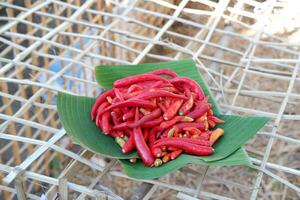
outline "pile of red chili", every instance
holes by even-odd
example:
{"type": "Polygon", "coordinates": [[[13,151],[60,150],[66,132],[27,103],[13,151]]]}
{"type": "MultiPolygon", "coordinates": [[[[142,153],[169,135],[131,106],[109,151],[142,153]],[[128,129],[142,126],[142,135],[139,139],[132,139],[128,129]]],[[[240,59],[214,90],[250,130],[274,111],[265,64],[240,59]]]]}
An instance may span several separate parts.
{"type": "MultiPolygon", "coordinates": [[[[103,133],[114,138],[121,147],[123,153],[128,153],[136,149],[140,157],[146,166],[159,166],[163,163],[176,158],[183,152],[188,154],[204,156],[211,155],[215,150],[211,147],[217,139],[224,134],[223,130],[219,128],[213,131],[209,129],[214,128],[217,123],[224,123],[221,119],[215,117],[213,112],[212,107],[200,86],[193,80],[186,77],[179,76],[173,71],[166,69],[161,69],[142,74],[128,77],[115,81],[113,89],[106,91],[99,96],[92,108],[91,115],[92,120],[95,120],[97,126],[102,129],[103,133]]],[[[135,158],[130,160],[134,162],[135,158]]]]}

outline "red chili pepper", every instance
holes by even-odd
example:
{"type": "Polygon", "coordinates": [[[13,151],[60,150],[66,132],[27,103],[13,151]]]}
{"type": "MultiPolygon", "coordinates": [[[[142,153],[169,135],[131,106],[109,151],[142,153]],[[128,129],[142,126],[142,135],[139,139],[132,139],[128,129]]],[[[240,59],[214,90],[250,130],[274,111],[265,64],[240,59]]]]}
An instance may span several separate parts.
{"type": "Polygon", "coordinates": [[[189,100],[184,103],[179,110],[179,115],[186,115],[192,108],[194,104],[194,95],[195,94],[191,93],[189,100]]]}
{"type": "Polygon", "coordinates": [[[151,120],[148,121],[142,124],[141,127],[146,128],[152,128],[160,124],[163,120],[162,116],[161,118],[160,116],[159,118],[151,120]]]}
{"type": "Polygon", "coordinates": [[[160,128],[163,129],[164,129],[168,128],[180,121],[191,121],[194,119],[184,116],[177,116],[172,119],[167,121],[165,121],[160,124],[160,128]]]}
{"type": "Polygon", "coordinates": [[[110,123],[110,114],[109,112],[105,112],[102,116],[101,121],[102,121],[102,125],[103,133],[106,135],[108,135],[110,132],[112,128],[112,125],[110,123]]]}
{"type": "Polygon", "coordinates": [[[164,120],[169,120],[173,118],[177,113],[183,102],[183,100],[181,99],[176,99],[173,104],[170,105],[170,106],[164,114],[163,116],[164,120]]]}
{"type": "MultiPolygon", "coordinates": [[[[205,156],[210,155],[214,152],[213,148],[209,146],[203,146],[196,144],[191,143],[182,141],[178,142],[179,141],[173,141],[169,140],[171,141],[165,141],[155,144],[154,147],[167,146],[173,146],[181,149],[185,152],[189,154],[197,155],[201,156],[205,156]]],[[[167,138],[165,140],[169,139],[171,138],[167,138]]],[[[175,138],[178,139],[180,138],[175,138]]],[[[181,139],[183,139],[182,137],[181,139]]]]}
{"type": "Polygon", "coordinates": [[[185,83],[183,86],[183,88],[185,95],[190,97],[191,96],[191,92],[189,88],[185,83]]]}
{"type": "Polygon", "coordinates": [[[133,134],[131,134],[127,142],[123,145],[122,150],[123,153],[130,153],[135,147],[134,141],[133,134]]]}
{"type": "Polygon", "coordinates": [[[178,76],[176,73],[166,68],[162,68],[162,69],[155,70],[150,72],[149,73],[157,75],[165,75],[169,76],[173,78],[178,76]]]}
{"type": "Polygon", "coordinates": [[[152,112],[148,110],[143,108],[140,108],[139,110],[143,115],[147,115],[151,113],[152,112]]]}
{"type": "Polygon", "coordinates": [[[218,118],[215,116],[207,116],[208,120],[210,120],[216,123],[224,123],[224,121],[222,119],[218,118]]]}
{"type": "MultiPolygon", "coordinates": [[[[154,158],[143,137],[142,132],[140,127],[138,127],[133,129],[133,133],[134,143],[138,152],[139,155],[143,161],[146,166],[152,166],[152,165],[154,162],[154,158]]],[[[135,122],[137,122],[139,118],[138,116],[139,112],[137,107],[136,109],[135,118],[135,122]]]]}
{"type": "Polygon", "coordinates": [[[200,117],[206,113],[210,108],[208,104],[201,104],[201,105],[195,108],[195,110],[194,110],[188,114],[186,115],[188,116],[195,119],[196,118],[200,117]]]}
{"type": "Polygon", "coordinates": [[[112,130],[116,131],[128,129],[130,125],[130,122],[124,122],[119,124],[118,124],[114,126],[113,126],[112,130]]]}
{"type": "Polygon", "coordinates": [[[168,97],[182,99],[187,99],[187,97],[183,95],[174,94],[174,93],[162,90],[156,89],[149,89],[151,90],[142,93],[134,97],[134,99],[146,99],[146,100],[148,99],[160,97],[168,97]]]}
{"type": "Polygon", "coordinates": [[[138,99],[130,99],[128,100],[127,100],[123,102],[121,102],[111,105],[98,113],[100,115],[104,114],[103,113],[108,111],[114,108],[126,106],[131,107],[144,107],[146,108],[153,109],[157,107],[151,102],[146,100],[138,99]]]}
{"type": "Polygon", "coordinates": [[[176,159],[180,154],[181,156],[182,150],[177,150],[173,151],[170,155],[170,159],[172,160],[176,159]]]}
{"type": "Polygon", "coordinates": [[[164,82],[162,81],[158,81],[154,83],[151,87],[152,88],[158,88],[162,86],[164,82]]]}
{"type": "Polygon", "coordinates": [[[162,102],[158,102],[157,104],[162,111],[165,112],[166,112],[167,108],[165,106],[162,102]]]}
{"type": "Polygon", "coordinates": [[[106,107],[110,105],[106,100],[105,102],[104,102],[98,107],[96,119],[96,124],[98,127],[102,127],[101,124],[101,116],[97,114],[102,110],[106,108],[106,107]]]}
{"type": "Polygon", "coordinates": [[[182,129],[185,131],[189,131],[191,134],[196,135],[194,134],[199,135],[201,134],[201,131],[198,129],[194,127],[186,127],[182,129]]]}
{"type": "Polygon", "coordinates": [[[114,111],[111,112],[111,117],[113,121],[114,125],[116,125],[120,123],[120,118],[118,118],[118,116],[116,112],[114,111]]]}
{"type": "Polygon", "coordinates": [[[204,124],[200,123],[195,123],[197,122],[193,123],[188,123],[184,122],[186,123],[179,123],[175,125],[181,130],[186,127],[194,127],[200,129],[202,131],[206,130],[205,129],[205,128],[204,124]]]}
{"type": "Polygon", "coordinates": [[[129,93],[125,94],[124,97],[125,100],[129,99],[138,95],[142,93],[143,92],[141,89],[140,91],[136,91],[129,93]]]}
{"type": "Polygon", "coordinates": [[[129,119],[133,118],[135,113],[135,109],[130,109],[129,111],[122,116],[123,121],[127,121],[129,119]]]}
{"type": "Polygon", "coordinates": [[[124,133],[121,131],[111,131],[109,135],[114,138],[120,137],[124,137],[124,133]]]}
{"type": "Polygon", "coordinates": [[[146,142],[148,141],[150,131],[149,133],[149,129],[144,129],[143,132],[143,136],[146,142]]]}
{"type": "Polygon", "coordinates": [[[128,88],[127,93],[131,93],[136,91],[140,91],[143,90],[143,87],[139,85],[135,84],[132,85],[128,88]]]}
{"type": "Polygon", "coordinates": [[[169,82],[169,80],[160,76],[152,74],[139,74],[141,75],[132,76],[121,79],[118,80],[114,82],[114,87],[123,87],[134,84],[135,83],[139,82],[152,81],[152,80],[157,81],[169,82]]]}
{"type": "MultiPolygon", "coordinates": [[[[175,137],[171,137],[167,138],[163,138],[155,141],[155,145],[158,144],[162,144],[158,146],[173,146],[171,145],[164,144],[167,142],[172,142],[170,141],[177,143],[175,142],[181,143],[179,142],[184,142],[193,144],[197,144],[197,145],[210,147],[211,145],[211,143],[207,141],[203,140],[197,140],[189,138],[182,138],[175,137]]],[[[174,145],[173,147],[175,147],[174,145]]]]}
{"type": "Polygon", "coordinates": [[[146,122],[154,119],[160,116],[161,114],[161,110],[158,108],[156,109],[152,112],[149,114],[144,116],[139,120],[132,124],[130,124],[130,128],[134,128],[140,126],[141,126],[146,122]]]}
{"type": "Polygon", "coordinates": [[[204,99],[205,95],[203,91],[196,81],[193,80],[189,78],[185,77],[177,77],[172,79],[169,81],[173,84],[178,84],[183,83],[188,85],[191,86],[191,87],[195,92],[197,96],[198,96],[200,100],[204,99]]]}
{"type": "Polygon", "coordinates": [[[210,120],[208,120],[208,123],[210,128],[214,128],[216,124],[214,121],[210,120]]]}
{"type": "Polygon", "coordinates": [[[96,116],[96,112],[97,112],[99,106],[105,101],[107,96],[109,96],[114,95],[114,91],[113,90],[109,90],[99,95],[97,99],[92,107],[91,114],[91,119],[94,120],[96,116]]]}
{"type": "Polygon", "coordinates": [[[174,151],[181,150],[175,147],[169,146],[167,149],[170,151],[174,151]]]}
{"type": "Polygon", "coordinates": [[[118,88],[115,88],[113,89],[116,97],[117,98],[121,101],[124,101],[123,95],[122,94],[118,88]]]}

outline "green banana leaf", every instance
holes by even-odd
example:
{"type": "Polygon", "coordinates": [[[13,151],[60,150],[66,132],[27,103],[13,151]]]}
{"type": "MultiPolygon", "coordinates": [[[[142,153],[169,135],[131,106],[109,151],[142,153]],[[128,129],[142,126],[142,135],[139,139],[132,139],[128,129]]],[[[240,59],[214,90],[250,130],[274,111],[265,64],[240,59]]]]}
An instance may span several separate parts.
{"type": "MultiPolygon", "coordinates": [[[[210,165],[249,165],[249,160],[246,154],[241,148],[244,143],[249,139],[261,128],[267,123],[268,118],[263,117],[222,115],[216,102],[211,95],[209,89],[204,82],[199,73],[192,60],[184,60],[180,61],[159,63],[152,63],[136,65],[120,66],[111,66],[109,65],[96,67],[95,71],[97,82],[105,89],[110,89],[114,81],[121,78],[150,71],[161,68],[168,68],[183,76],[191,78],[198,82],[204,91],[206,95],[210,96],[210,101],[214,106],[214,114],[225,121],[225,123],[217,126],[223,128],[225,133],[214,145],[215,153],[210,156],[193,156],[183,154],[178,158],[158,168],[147,168],[140,162],[133,164],[125,160],[120,160],[121,164],[128,176],[136,178],[145,179],[153,178],[162,176],[169,172],[173,171],[189,163],[194,163],[210,165]]],[[[57,100],[58,113],[61,121],[65,129],[74,142],[79,144],[90,150],[112,158],[123,159],[138,157],[136,152],[129,154],[123,154],[120,147],[116,144],[112,138],[103,134],[90,119],[90,114],[91,108],[96,98],[76,96],[62,93],[59,93],[57,100]]]]}

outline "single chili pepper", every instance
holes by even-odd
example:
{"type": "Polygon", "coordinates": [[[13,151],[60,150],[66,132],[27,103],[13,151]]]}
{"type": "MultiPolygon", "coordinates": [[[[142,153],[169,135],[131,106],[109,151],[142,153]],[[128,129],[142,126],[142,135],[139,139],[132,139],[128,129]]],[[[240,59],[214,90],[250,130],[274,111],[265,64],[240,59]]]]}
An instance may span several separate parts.
{"type": "Polygon", "coordinates": [[[146,100],[138,99],[130,99],[128,100],[127,100],[123,102],[121,102],[111,105],[98,113],[100,115],[104,114],[103,113],[108,111],[114,108],[126,106],[133,107],[143,107],[153,109],[157,107],[151,102],[146,100]]]}
{"type": "Polygon", "coordinates": [[[189,117],[183,116],[177,116],[172,119],[167,121],[162,122],[160,125],[161,129],[165,129],[170,127],[178,122],[182,121],[183,122],[189,122],[193,121],[193,119],[189,117]]]}
{"type": "Polygon", "coordinates": [[[162,102],[158,102],[157,104],[160,109],[164,112],[168,111],[167,110],[167,109],[163,103],[162,102]]]}
{"type": "Polygon", "coordinates": [[[124,153],[128,153],[132,151],[135,147],[134,141],[133,134],[131,134],[127,142],[125,142],[125,143],[122,147],[122,152],[124,153]]]}
{"type": "MultiPolygon", "coordinates": [[[[139,155],[143,161],[146,166],[152,166],[152,165],[154,162],[154,158],[143,137],[142,132],[140,127],[137,127],[133,129],[133,133],[134,143],[135,145],[139,155]]],[[[138,118],[139,112],[138,107],[136,107],[135,118],[135,123],[139,120],[139,116],[138,118]]]]}
{"type": "Polygon", "coordinates": [[[113,122],[115,126],[116,125],[120,123],[120,119],[115,111],[112,111],[110,114],[113,122]]]}
{"type": "Polygon", "coordinates": [[[124,122],[113,126],[112,130],[117,131],[121,130],[125,130],[129,128],[130,124],[130,122],[124,122]]]}
{"type": "Polygon", "coordinates": [[[149,129],[144,129],[143,134],[143,136],[146,142],[148,141],[150,132],[149,133],[149,129]]]}
{"type": "Polygon", "coordinates": [[[131,76],[121,79],[115,81],[114,83],[114,87],[124,87],[130,85],[131,85],[138,82],[153,81],[158,81],[169,82],[169,80],[160,76],[152,74],[141,74],[139,75],[131,76]]]}
{"type": "Polygon", "coordinates": [[[222,119],[218,118],[215,116],[207,116],[207,119],[212,121],[216,123],[224,123],[224,121],[222,119]]]}
{"type": "Polygon", "coordinates": [[[180,129],[178,130],[181,130],[186,127],[194,127],[200,129],[202,131],[204,131],[205,128],[203,123],[198,123],[194,122],[196,123],[179,123],[175,125],[180,129]]]}
{"type": "Polygon", "coordinates": [[[91,114],[91,119],[94,120],[96,116],[96,112],[97,112],[99,106],[105,101],[107,96],[110,96],[114,94],[114,91],[113,90],[109,90],[99,95],[97,99],[92,107],[91,114]]]}
{"type": "Polygon", "coordinates": [[[144,91],[140,90],[139,91],[135,91],[130,93],[125,94],[124,97],[125,100],[130,99],[133,97],[134,97],[142,93],[144,91]]]}
{"type": "Polygon", "coordinates": [[[190,85],[191,88],[195,91],[196,95],[197,96],[198,96],[201,101],[205,96],[204,92],[203,91],[196,81],[193,80],[189,78],[185,77],[177,77],[172,79],[169,81],[173,84],[178,84],[183,83],[189,85],[190,85]]]}
{"type": "Polygon", "coordinates": [[[175,94],[171,92],[166,91],[158,89],[151,89],[148,91],[143,92],[138,95],[132,98],[137,99],[145,99],[145,100],[153,98],[162,97],[168,97],[180,99],[187,99],[187,97],[183,95],[175,94]]]}
{"type": "Polygon", "coordinates": [[[127,121],[129,119],[133,118],[135,113],[135,109],[131,108],[133,109],[131,109],[126,113],[122,116],[123,121],[127,121]]]}
{"type": "Polygon", "coordinates": [[[176,73],[166,68],[163,68],[161,69],[156,70],[152,71],[147,73],[149,73],[157,75],[165,75],[169,76],[173,78],[178,76],[176,73]]]}
{"type": "Polygon", "coordinates": [[[141,108],[138,110],[142,113],[144,114],[142,115],[147,115],[151,113],[152,112],[148,110],[143,108],[141,108]]]}
{"type": "MultiPolygon", "coordinates": [[[[178,142],[179,141],[173,141],[169,140],[171,141],[165,141],[155,144],[154,147],[167,146],[169,145],[172,146],[182,149],[185,152],[189,154],[197,155],[201,156],[205,156],[210,155],[214,152],[213,148],[209,146],[203,146],[196,144],[191,143],[182,141],[178,142]]],[[[172,138],[167,138],[164,140],[170,139],[172,138]]],[[[189,139],[187,138],[181,138],[184,139],[189,139]]],[[[177,137],[176,139],[178,139],[177,137]]]]}
{"type": "Polygon", "coordinates": [[[206,113],[209,109],[209,105],[207,104],[202,104],[202,105],[196,108],[194,109],[196,110],[194,110],[188,114],[186,115],[194,119],[199,117],[206,113]]]}
{"type": "MultiPolygon", "coordinates": [[[[163,102],[165,107],[168,108],[169,108],[169,107],[171,104],[171,99],[169,98],[165,98],[164,102],[163,102]]],[[[161,98],[161,97],[160,96],[160,98],[161,98]]]]}
{"type": "Polygon", "coordinates": [[[194,102],[194,95],[195,94],[191,93],[189,100],[184,103],[179,110],[179,115],[185,115],[190,111],[193,106],[194,102]]]}
{"type": "Polygon", "coordinates": [[[160,148],[155,148],[153,147],[156,140],[156,132],[157,128],[153,128],[153,130],[152,128],[149,134],[149,139],[148,141],[150,150],[151,150],[153,156],[156,157],[161,157],[162,152],[160,148]]]}
{"type": "Polygon", "coordinates": [[[165,144],[163,143],[169,142],[171,141],[177,143],[175,142],[181,143],[179,142],[184,142],[188,143],[195,144],[202,146],[206,146],[210,147],[211,145],[211,143],[207,141],[203,140],[197,140],[189,138],[180,138],[175,137],[171,137],[167,138],[163,138],[158,140],[156,140],[154,144],[156,145],[157,144],[162,144],[158,146],[173,146],[171,145],[166,145],[168,144],[163,145],[165,144]]]}
{"type": "Polygon", "coordinates": [[[164,118],[160,117],[156,119],[150,120],[146,122],[141,125],[142,128],[152,128],[160,124],[163,120],[163,119],[164,118]]]}
{"type": "Polygon", "coordinates": [[[168,147],[167,149],[170,151],[174,151],[181,150],[175,147],[169,146],[168,147]]]}
{"type": "Polygon", "coordinates": [[[198,129],[194,127],[186,127],[182,129],[185,131],[187,131],[193,135],[197,134],[197,135],[201,134],[201,131],[198,129]]]}
{"type": "Polygon", "coordinates": [[[170,159],[170,154],[167,154],[163,156],[162,161],[164,163],[168,162],[170,159]]]}
{"type": "Polygon", "coordinates": [[[141,119],[134,123],[129,126],[132,128],[136,128],[134,127],[140,126],[146,122],[154,119],[160,116],[161,114],[161,110],[158,108],[156,109],[149,114],[142,117],[141,119]]]}
{"type": "Polygon", "coordinates": [[[214,128],[216,124],[214,121],[210,120],[208,120],[208,124],[210,128],[214,128]]]}
{"type": "Polygon", "coordinates": [[[154,83],[151,87],[152,88],[158,88],[162,86],[164,82],[162,81],[158,81],[154,83]]]}
{"type": "Polygon", "coordinates": [[[113,88],[116,98],[117,98],[121,101],[124,101],[123,95],[122,94],[118,88],[113,88]]]}
{"type": "Polygon", "coordinates": [[[203,114],[200,118],[199,116],[196,120],[196,122],[202,122],[202,123],[206,121],[207,121],[207,113],[203,114]]]}
{"type": "Polygon", "coordinates": [[[97,113],[96,119],[95,122],[96,120],[96,125],[101,128],[102,127],[101,124],[101,116],[97,114],[100,113],[99,112],[108,106],[109,106],[109,103],[106,101],[104,102],[98,107],[97,111],[96,115],[97,113]]]}
{"type": "Polygon", "coordinates": [[[175,100],[173,104],[170,105],[170,106],[164,114],[163,116],[164,120],[169,120],[173,118],[176,114],[181,106],[183,102],[183,100],[182,99],[178,99],[176,100],[175,100]]]}
{"type": "Polygon", "coordinates": [[[128,88],[127,93],[131,93],[136,91],[140,91],[143,90],[143,87],[139,85],[135,84],[132,85],[128,88]]]}
{"type": "Polygon", "coordinates": [[[224,130],[220,128],[217,128],[217,129],[213,131],[209,139],[209,142],[213,145],[223,134],[224,136],[224,130]]]}
{"type": "Polygon", "coordinates": [[[210,135],[206,132],[204,132],[200,134],[199,139],[203,140],[207,140],[208,141],[210,137],[210,135]]]}
{"type": "Polygon", "coordinates": [[[214,114],[212,109],[209,109],[207,112],[207,116],[213,116],[213,114],[214,114]]]}
{"type": "Polygon", "coordinates": [[[183,86],[183,88],[185,95],[190,97],[191,96],[191,92],[189,88],[185,83],[183,86]]]}
{"type": "Polygon", "coordinates": [[[110,114],[109,112],[105,112],[102,116],[101,120],[102,122],[102,129],[104,134],[107,135],[109,134],[112,129],[112,125],[110,123],[110,114]]]}
{"type": "Polygon", "coordinates": [[[182,150],[180,149],[178,150],[176,150],[171,153],[170,154],[170,159],[172,160],[176,159],[180,154],[181,156],[182,150]]]}

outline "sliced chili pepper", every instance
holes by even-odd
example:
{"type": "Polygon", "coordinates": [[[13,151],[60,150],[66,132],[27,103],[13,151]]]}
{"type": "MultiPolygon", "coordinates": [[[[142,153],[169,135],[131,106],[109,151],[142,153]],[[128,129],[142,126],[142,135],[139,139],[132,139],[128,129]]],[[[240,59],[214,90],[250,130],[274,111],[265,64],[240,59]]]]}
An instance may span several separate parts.
{"type": "Polygon", "coordinates": [[[207,112],[210,108],[208,104],[203,104],[201,105],[194,110],[188,114],[187,115],[187,116],[195,119],[196,118],[200,117],[207,112]]]}
{"type": "Polygon", "coordinates": [[[152,71],[147,73],[149,73],[157,75],[165,75],[169,76],[173,78],[178,76],[176,73],[166,68],[163,68],[161,69],[156,70],[152,71]]]}
{"type": "MultiPolygon", "coordinates": [[[[178,142],[179,141],[171,141],[173,140],[167,141],[167,139],[172,139],[170,138],[166,138],[165,141],[155,144],[154,147],[167,146],[169,145],[172,146],[182,149],[185,152],[189,154],[197,155],[201,156],[205,156],[210,155],[214,152],[213,148],[209,146],[203,146],[196,144],[191,143],[182,141],[178,142]]],[[[181,138],[184,139],[189,139],[187,138],[181,138]]],[[[175,138],[178,139],[180,138],[175,138]]]]}
{"type": "Polygon", "coordinates": [[[173,160],[177,158],[182,152],[182,150],[181,149],[173,151],[170,155],[170,159],[173,160]]]}
{"type": "Polygon", "coordinates": [[[174,137],[170,137],[168,138],[164,138],[157,140],[156,140],[154,144],[156,145],[157,144],[161,144],[158,146],[173,146],[171,145],[164,144],[171,141],[176,143],[176,142],[180,143],[181,142],[185,142],[193,144],[196,144],[202,146],[206,146],[210,147],[211,145],[211,143],[207,141],[203,140],[197,140],[189,138],[180,138],[174,137]]]}
{"type": "Polygon", "coordinates": [[[175,100],[173,104],[170,105],[170,106],[164,114],[163,116],[164,120],[169,120],[173,118],[177,113],[183,102],[183,100],[182,99],[179,99],[175,100]]]}
{"type": "Polygon", "coordinates": [[[189,78],[185,77],[177,77],[172,79],[169,81],[173,84],[178,84],[183,83],[189,85],[190,85],[191,88],[195,91],[196,95],[197,96],[198,96],[200,100],[204,99],[205,95],[203,91],[196,81],[193,80],[189,78]]]}
{"type": "Polygon", "coordinates": [[[218,118],[215,116],[207,116],[208,120],[210,120],[216,123],[224,123],[224,121],[222,119],[218,118]]]}
{"type": "Polygon", "coordinates": [[[141,75],[131,76],[122,79],[116,80],[114,83],[114,87],[123,87],[134,84],[134,83],[148,81],[153,81],[151,80],[158,81],[169,82],[169,80],[160,76],[152,74],[139,74],[141,75]]]}
{"type": "Polygon", "coordinates": [[[123,145],[122,150],[123,153],[130,153],[135,147],[134,141],[133,134],[131,134],[127,142],[123,145]]]}
{"type": "Polygon", "coordinates": [[[109,90],[99,95],[94,104],[92,107],[91,114],[91,119],[94,120],[96,116],[96,112],[97,112],[99,106],[105,101],[107,96],[110,96],[114,94],[114,91],[113,90],[109,90]]]}
{"type": "Polygon", "coordinates": [[[190,111],[194,104],[194,96],[193,92],[190,96],[189,100],[184,103],[179,110],[179,115],[185,115],[190,111]]]}
{"type": "Polygon", "coordinates": [[[162,116],[161,118],[160,116],[159,118],[151,120],[148,121],[142,124],[141,127],[146,128],[152,128],[160,124],[163,120],[162,116]]]}
{"type": "Polygon", "coordinates": [[[223,134],[224,136],[224,130],[220,128],[217,128],[217,129],[213,131],[209,139],[209,142],[213,145],[223,134]]]}
{"type": "MultiPolygon", "coordinates": [[[[138,152],[139,155],[143,161],[146,166],[152,166],[152,165],[154,162],[154,158],[143,137],[142,132],[140,127],[137,127],[133,129],[133,133],[134,143],[138,152]]],[[[135,119],[135,124],[139,119],[138,115],[139,115],[138,107],[136,108],[135,119]]]]}

